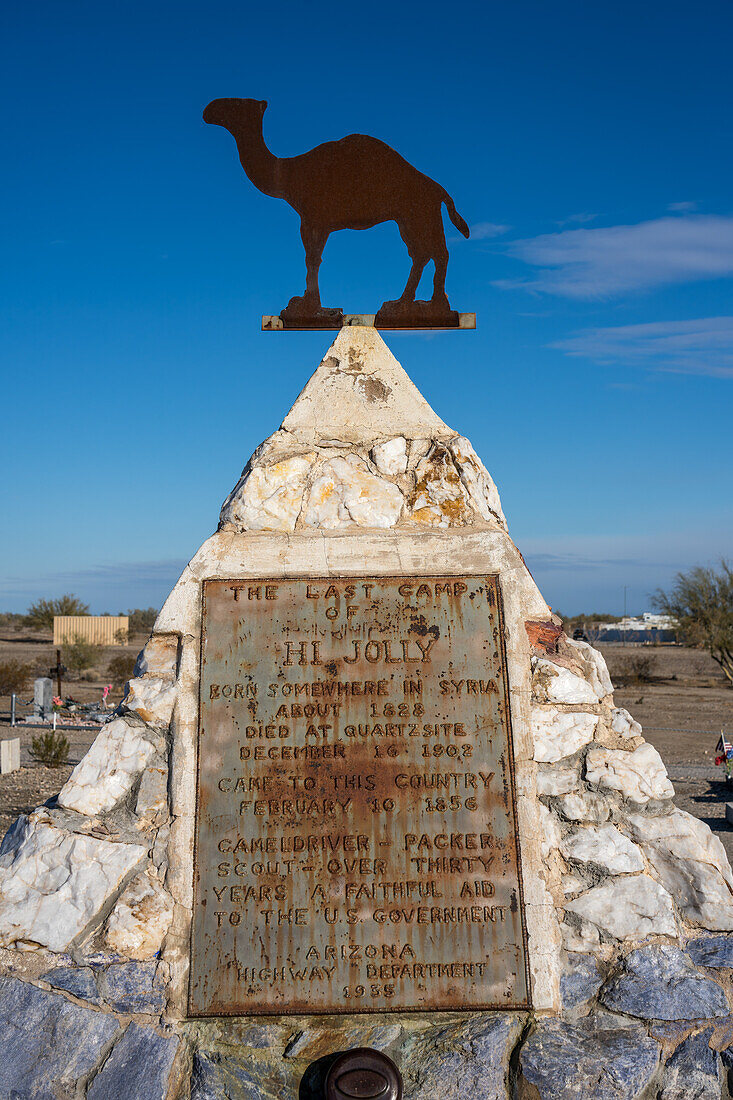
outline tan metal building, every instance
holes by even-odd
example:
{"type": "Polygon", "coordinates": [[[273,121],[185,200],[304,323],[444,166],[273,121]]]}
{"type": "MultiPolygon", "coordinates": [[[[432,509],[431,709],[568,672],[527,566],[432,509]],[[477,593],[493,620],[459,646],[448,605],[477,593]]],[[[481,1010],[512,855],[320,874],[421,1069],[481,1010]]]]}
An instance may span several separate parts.
{"type": "Polygon", "coordinates": [[[54,616],[54,645],[59,646],[79,639],[87,642],[104,646],[126,645],[129,635],[129,616],[54,616]]]}

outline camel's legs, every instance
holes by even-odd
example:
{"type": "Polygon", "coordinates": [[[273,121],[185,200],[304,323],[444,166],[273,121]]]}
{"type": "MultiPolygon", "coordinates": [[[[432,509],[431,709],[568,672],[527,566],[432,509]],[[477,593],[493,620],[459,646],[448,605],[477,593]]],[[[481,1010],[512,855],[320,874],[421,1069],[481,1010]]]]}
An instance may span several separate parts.
{"type": "Polygon", "coordinates": [[[304,300],[318,307],[321,305],[318,275],[323,253],[329,234],[320,229],[307,226],[301,222],[301,236],[305,249],[306,271],[306,288],[304,300]]]}
{"type": "Polygon", "coordinates": [[[399,230],[412,262],[412,267],[405,287],[399,301],[404,302],[414,302],[418,286],[424,269],[430,258],[429,253],[420,239],[419,231],[414,233],[411,227],[404,227],[400,225],[399,230]]]}
{"type": "Polygon", "coordinates": [[[428,256],[421,256],[418,258],[413,258],[413,265],[403,292],[399,300],[403,302],[414,302],[417,289],[424,269],[428,261],[428,256]]]}
{"type": "Polygon", "coordinates": [[[445,285],[448,261],[448,248],[444,245],[438,249],[434,257],[435,267],[432,302],[448,302],[445,290],[445,285]]]}
{"type": "Polygon", "coordinates": [[[318,276],[323,252],[330,231],[320,226],[310,226],[301,221],[301,236],[305,250],[306,272],[306,290],[302,297],[296,296],[290,299],[287,307],[280,313],[283,319],[296,319],[304,315],[316,315],[320,317],[343,317],[341,308],[324,308],[321,303],[318,276]]]}
{"type": "Polygon", "coordinates": [[[448,306],[448,301],[445,291],[445,285],[449,255],[446,243],[441,211],[439,206],[436,220],[432,228],[432,244],[431,253],[435,267],[432,302],[437,304],[439,302],[448,306]]]}

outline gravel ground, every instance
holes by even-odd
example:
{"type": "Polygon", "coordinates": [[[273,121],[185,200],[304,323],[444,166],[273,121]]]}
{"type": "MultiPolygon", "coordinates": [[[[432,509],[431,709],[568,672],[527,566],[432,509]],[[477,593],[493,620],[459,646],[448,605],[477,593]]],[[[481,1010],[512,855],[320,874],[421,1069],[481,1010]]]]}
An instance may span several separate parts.
{"type": "Polygon", "coordinates": [[[21,767],[18,771],[0,777],[0,838],[20,813],[28,812],[58,793],[78,761],[83,757],[97,735],[99,727],[89,730],[79,731],[69,730],[64,732],[69,742],[68,764],[55,768],[46,767],[33,759],[30,751],[33,738],[44,731],[37,728],[25,728],[20,725],[11,730],[8,723],[0,723],[0,738],[18,737],[21,742],[21,767]]]}
{"type": "Polygon", "coordinates": [[[23,766],[19,771],[0,777],[0,836],[3,836],[9,827],[19,814],[28,813],[59,792],[72,770],[72,765],[67,765],[57,768],[51,768],[37,763],[23,766]]]}

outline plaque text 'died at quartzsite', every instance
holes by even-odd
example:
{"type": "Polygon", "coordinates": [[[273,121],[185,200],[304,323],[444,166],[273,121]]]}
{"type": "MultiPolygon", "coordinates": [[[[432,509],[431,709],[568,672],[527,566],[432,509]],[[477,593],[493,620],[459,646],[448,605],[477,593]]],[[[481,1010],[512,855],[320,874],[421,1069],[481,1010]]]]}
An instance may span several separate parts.
{"type": "Polygon", "coordinates": [[[194,901],[188,1012],[194,1016],[259,1013],[527,1007],[528,977],[500,593],[496,576],[466,577],[220,580],[204,583],[194,901]]]}

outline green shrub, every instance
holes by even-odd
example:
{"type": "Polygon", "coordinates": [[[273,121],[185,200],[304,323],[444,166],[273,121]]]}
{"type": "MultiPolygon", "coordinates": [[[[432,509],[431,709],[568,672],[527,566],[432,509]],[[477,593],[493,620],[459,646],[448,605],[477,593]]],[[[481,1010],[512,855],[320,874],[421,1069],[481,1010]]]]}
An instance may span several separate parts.
{"type": "Polygon", "coordinates": [[[655,678],[654,671],[654,660],[652,654],[638,653],[619,658],[616,668],[612,673],[612,678],[618,686],[627,686],[653,682],[655,678]]]}
{"type": "Polygon", "coordinates": [[[101,651],[101,646],[87,641],[78,635],[74,635],[73,642],[65,644],[62,648],[62,660],[68,669],[76,672],[80,672],[93,666],[101,651]]]}
{"type": "Polygon", "coordinates": [[[139,608],[133,609],[129,609],[126,613],[129,619],[129,630],[130,634],[142,633],[149,634],[152,630],[159,613],[158,609],[152,607],[144,609],[139,608]]]}
{"type": "Polygon", "coordinates": [[[719,569],[696,567],[686,573],[677,573],[673,587],[669,592],[658,590],[652,602],[655,607],[675,620],[686,643],[694,647],[707,649],[710,655],[720,666],[731,687],[733,687],[733,564],[721,559],[719,569]]]}
{"type": "Polygon", "coordinates": [[[19,694],[25,690],[31,673],[30,666],[14,659],[0,663],[0,695],[6,695],[19,694]]]}
{"type": "Polygon", "coordinates": [[[33,738],[30,751],[33,758],[45,765],[51,767],[60,767],[68,761],[69,747],[68,740],[61,732],[51,730],[33,738]]]}
{"type": "Polygon", "coordinates": [[[0,628],[5,629],[10,629],[16,631],[22,628],[26,623],[26,616],[20,613],[4,612],[0,612],[0,628]]]}
{"type": "Polygon", "coordinates": [[[69,616],[88,615],[89,607],[72,594],[66,594],[58,598],[50,600],[41,599],[29,607],[26,617],[27,625],[38,629],[53,630],[53,621],[55,616],[69,616]]]}
{"type": "Polygon", "coordinates": [[[135,656],[129,653],[123,653],[115,656],[110,660],[107,671],[111,681],[116,686],[123,686],[128,680],[132,679],[136,660],[135,656]]]}

